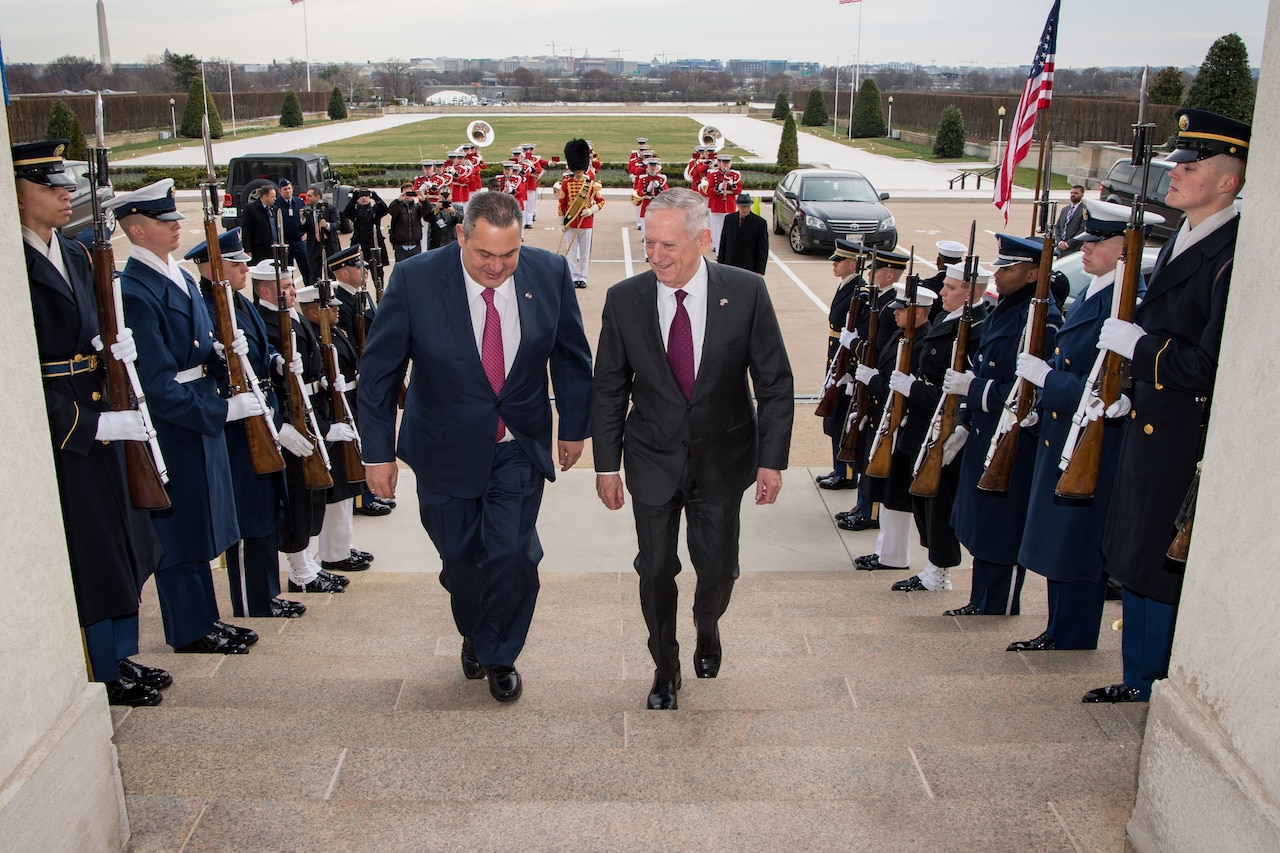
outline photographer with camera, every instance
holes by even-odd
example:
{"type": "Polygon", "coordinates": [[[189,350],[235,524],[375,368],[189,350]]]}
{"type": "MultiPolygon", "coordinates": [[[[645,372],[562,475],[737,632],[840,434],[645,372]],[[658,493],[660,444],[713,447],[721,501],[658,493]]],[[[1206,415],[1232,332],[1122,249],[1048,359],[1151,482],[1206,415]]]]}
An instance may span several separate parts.
{"type": "Polygon", "coordinates": [[[391,202],[387,209],[390,217],[389,235],[394,251],[394,258],[397,263],[407,258],[420,253],[423,231],[424,209],[419,200],[419,194],[415,191],[412,183],[405,183],[400,186],[400,196],[391,202]]]}
{"type": "Polygon", "coordinates": [[[388,213],[389,208],[376,192],[364,187],[355,189],[343,213],[353,223],[353,233],[350,245],[359,245],[365,262],[372,267],[375,263],[381,268],[383,259],[387,258],[385,241],[381,228],[381,221],[388,213]],[[380,250],[375,260],[374,247],[380,250]]]}
{"type": "Polygon", "coordinates": [[[448,185],[440,188],[438,200],[428,205],[422,217],[428,224],[428,250],[439,248],[457,240],[456,226],[463,222],[463,211],[453,206],[451,200],[451,192],[448,185]]]}
{"type": "Polygon", "coordinates": [[[306,192],[307,208],[304,212],[304,221],[308,235],[307,245],[308,257],[308,283],[313,284],[318,279],[323,266],[322,253],[331,258],[341,250],[339,239],[340,231],[340,220],[337,206],[323,199],[323,185],[318,183],[310,186],[306,192]]]}

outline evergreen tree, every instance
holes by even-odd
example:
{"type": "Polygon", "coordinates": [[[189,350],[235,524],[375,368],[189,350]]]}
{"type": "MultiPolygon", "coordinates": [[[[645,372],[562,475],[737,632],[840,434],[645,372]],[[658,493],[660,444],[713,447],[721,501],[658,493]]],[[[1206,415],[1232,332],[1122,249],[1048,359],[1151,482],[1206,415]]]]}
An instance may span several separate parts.
{"type": "Polygon", "coordinates": [[[1182,72],[1174,66],[1167,66],[1156,73],[1150,85],[1148,92],[1148,99],[1151,104],[1168,105],[1178,105],[1183,98],[1185,87],[1182,72]]]}
{"type": "Polygon", "coordinates": [[[202,121],[207,105],[211,138],[222,138],[223,134],[222,124],[212,97],[204,88],[201,78],[197,75],[191,79],[189,90],[179,130],[179,135],[188,138],[202,138],[202,121]]]}
{"type": "Polygon", "coordinates": [[[788,110],[784,123],[776,160],[778,167],[789,171],[798,168],[799,164],[797,129],[793,115],[788,110]]]}
{"type": "Polygon", "coordinates": [[[332,90],[328,108],[328,117],[332,120],[339,120],[347,118],[348,114],[344,99],[340,90],[336,85],[332,90]]]}
{"type": "Polygon", "coordinates": [[[867,78],[861,83],[855,102],[852,118],[852,136],[856,138],[885,137],[887,132],[880,91],[873,78],[867,78]]]}
{"type": "Polygon", "coordinates": [[[827,124],[830,118],[825,106],[825,101],[819,88],[815,87],[810,91],[807,103],[801,121],[802,125],[808,127],[821,127],[827,124]]]}
{"type": "Polygon", "coordinates": [[[942,112],[933,150],[934,157],[951,158],[960,157],[964,155],[965,138],[964,121],[960,109],[954,105],[949,105],[942,112]]]}
{"type": "Polygon", "coordinates": [[[66,139],[70,141],[63,154],[64,158],[70,160],[87,160],[87,151],[84,135],[78,118],[65,102],[58,98],[53,104],[44,139],[66,139]]]}
{"type": "Polygon", "coordinates": [[[1183,106],[1203,109],[1244,122],[1252,122],[1255,90],[1249,65],[1246,46],[1237,34],[1232,33],[1218,38],[1210,48],[1183,102],[1183,106]]]}
{"type": "Polygon", "coordinates": [[[283,103],[279,123],[283,127],[299,127],[303,125],[304,121],[300,103],[297,94],[290,89],[286,94],[283,103]]]}
{"type": "Polygon", "coordinates": [[[164,56],[165,62],[174,76],[175,85],[179,89],[188,88],[192,79],[201,77],[201,62],[194,54],[171,54],[166,50],[164,56]]]}
{"type": "Polygon", "coordinates": [[[772,118],[776,120],[784,120],[790,112],[790,106],[785,92],[779,91],[772,114],[772,118]]]}

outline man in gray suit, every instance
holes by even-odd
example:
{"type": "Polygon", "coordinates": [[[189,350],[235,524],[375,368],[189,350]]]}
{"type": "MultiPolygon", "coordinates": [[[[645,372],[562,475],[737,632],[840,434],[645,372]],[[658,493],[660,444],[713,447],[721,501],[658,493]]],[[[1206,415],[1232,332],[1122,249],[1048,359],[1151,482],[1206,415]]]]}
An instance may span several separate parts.
{"type": "Polygon", "coordinates": [[[1069,203],[1060,207],[1057,221],[1055,227],[1056,247],[1059,255],[1065,255],[1079,250],[1083,241],[1079,239],[1083,232],[1084,219],[1083,186],[1075,185],[1069,190],[1069,203]]]}
{"type": "Polygon", "coordinates": [[[625,463],[627,489],[631,494],[640,548],[634,564],[640,578],[640,597],[656,671],[647,706],[658,711],[676,709],[681,679],[676,627],[679,516],[685,514],[689,549],[697,578],[693,609],[697,638],[693,667],[698,678],[715,678],[722,663],[718,619],[726,611],[738,572],[739,511],[743,492],[754,482],[756,504],[773,504],[781,487],[781,470],[786,468],[794,410],[792,374],[779,327],[763,280],[757,275],[703,260],[711,241],[705,199],[690,190],[673,188],[654,199],[646,214],[645,246],[652,270],[611,287],[606,297],[592,393],[593,443],[598,495],[613,511],[625,505],[620,471],[625,463]]]}

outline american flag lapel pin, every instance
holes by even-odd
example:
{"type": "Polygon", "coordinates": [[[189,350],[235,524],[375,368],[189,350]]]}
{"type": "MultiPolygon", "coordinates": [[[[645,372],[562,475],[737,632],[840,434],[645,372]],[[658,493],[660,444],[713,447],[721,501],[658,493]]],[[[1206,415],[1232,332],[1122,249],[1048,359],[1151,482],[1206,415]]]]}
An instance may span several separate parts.
{"type": "Polygon", "coordinates": [[[730,301],[726,298],[721,298],[719,301],[719,307],[725,307],[728,303],[730,301]]]}
{"type": "Polygon", "coordinates": [[[530,292],[525,292],[524,294],[524,298],[531,300],[532,298],[532,293],[530,292]]]}

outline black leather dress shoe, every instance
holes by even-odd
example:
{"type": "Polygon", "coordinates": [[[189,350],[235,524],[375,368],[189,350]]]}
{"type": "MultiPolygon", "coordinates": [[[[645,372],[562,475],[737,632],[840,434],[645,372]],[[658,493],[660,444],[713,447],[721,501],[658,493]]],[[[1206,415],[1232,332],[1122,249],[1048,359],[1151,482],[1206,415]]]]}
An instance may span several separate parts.
{"type": "Polygon", "coordinates": [[[1110,601],[1123,601],[1123,586],[1112,578],[1108,578],[1106,591],[1105,600],[1110,601]]]}
{"type": "Polygon", "coordinates": [[[154,706],[160,704],[163,698],[157,689],[135,682],[122,678],[105,684],[109,705],[138,707],[143,706],[154,706]]]}
{"type": "Polygon", "coordinates": [[[250,646],[258,642],[259,636],[254,630],[231,625],[221,621],[215,620],[214,627],[216,631],[234,642],[239,642],[246,646],[250,646]]]}
{"type": "Polygon", "coordinates": [[[125,657],[119,661],[118,667],[121,678],[150,688],[154,690],[162,690],[172,685],[172,678],[168,672],[164,670],[139,664],[125,657]]]}
{"type": "Polygon", "coordinates": [[[834,478],[840,475],[836,472],[833,468],[833,470],[827,473],[815,476],[815,482],[820,482],[823,480],[834,478]]]}
{"type": "Polygon", "coordinates": [[[872,518],[868,518],[858,513],[852,511],[842,517],[836,516],[836,524],[840,529],[854,532],[872,529],[879,529],[879,523],[877,519],[872,518]]]}
{"type": "Polygon", "coordinates": [[[829,477],[817,480],[817,484],[820,488],[828,490],[836,490],[853,489],[857,487],[856,480],[839,475],[829,477]]]}
{"type": "Polygon", "coordinates": [[[270,616],[277,618],[300,618],[306,611],[306,606],[298,602],[276,598],[271,601],[271,611],[270,616]]]}
{"type": "Polygon", "coordinates": [[[682,686],[682,678],[678,671],[674,677],[664,677],[655,671],[655,678],[647,699],[647,708],[651,710],[678,710],[677,692],[682,686]]]}
{"type": "Polygon", "coordinates": [[[337,584],[344,588],[349,585],[350,579],[344,575],[333,573],[322,569],[318,572],[318,576],[337,584]]]}
{"type": "Polygon", "coordinates": [[[698,635],[693,660],[695,675],[699,678],[716,678],[720,669],[722,658],[722,650],[718,637],[713,637],[698,635]]]}
{"type": "Polygon", "coordinates": [[[387,498],[379,498],[378,500],[386,506],[393,509],[397,507],[397,502],[395,499],[387,498]]]}
{"type": "Polygon", "coordinates": [[[573,282],[575,289],[584,289],[587,287],[587,283],[582,280],[576,280],[573,282]]]}
{"type": "Polygon", "coordinates": [[[350,556],[342,560],[334,561],[321,561],[321,568],[326,571],[333,572],[358,572],[367,570],[371,564],[368,561],[360,559],[354,556],[350,556]]]}
{"type": "Polygon", "coordinates": [[[969,616],[979,614],[980,608],[974,604],[970,603],[960,608],[944,611],[944,616],[969,616]]]}
{"type": "Polygon", "coordinates": [[[499,702],[512,702],[519,698],[522,692],[522,682],[519,674],[513,667],[505,666],[496,666],[489,668],[487,673],[490,693],[499,702]]]}
{"type": "Polygon", "coordinates": [[[384,516],[390,514],[392,508],[377,498],[369,501],[362,502],[361,506],[355,508],[353,511],[356,514],[373,517],[384,516]]]}
{"type": "Polygon", "coordinates": [[[288,584],[288,591],[293,592],[320,593],[341,593],[345,591],[341,583],[318,574],[313,580],[304,585],[300,585],[289,579],[288,584]]]}
{"type": "Polygon", "coordinates": [[[855,568],[859,570],[868,571],[886,570],[893,571],[904,571],[909,570],[909,567],[898,567],[882,564],[879,559],[878,555],[872,554],[862,558],[855,559],[855,568]]]}
{"type": "Polygon", "coordinates": [[[923,583],[918,575],[914,575],[907,579],[896,582],[891,586],[891,591],[902,591],[906,592],[917,591],[927,591],[927,587],[923,583]]]}
{"type": "Polygon", "coordinates": [[[469,680],[477,680],[485,677],[485,671],[476,658],[473,639],[469,637],[464,637],[461,652],[461,664],[464,676],[469,680]]]}
{"type": "Polygon", "coordinates": [[[353,548],[349,550],[352,557],[363,561],[367,563],[373,562],[375,558],[374,555],[369,552],[358,550],[353,548]]]}
{"type": "Polygon", "coordinates": [[[246,654],[249,650],[245,644],[234,641],[215,631],[209,634],[183,646],[173,649],[177,653],[197,653],[246,654]]]}
{"type": "Polygon", "coordinates": [[[1086,693],[1082,698],[1082,703],[1121,703],[1147,701],[1139,698],[1140,694],[1140,689],[1123,684],[1116,684],[1108,686],[1097,688],[1086,693]]]}
{"type": "Polygon", "coordinates": [[[1014,652],[1052,650],[1054,649],[1054,642],[1045,632],[1035,638],[1025,641],[1018,641],[1012,642],[1007,646],[1006,651],[1014,652]]]}

